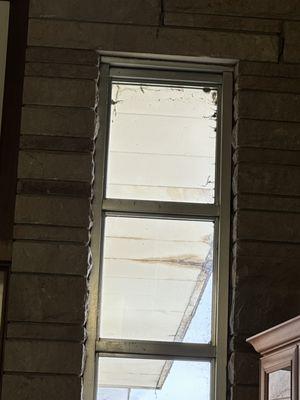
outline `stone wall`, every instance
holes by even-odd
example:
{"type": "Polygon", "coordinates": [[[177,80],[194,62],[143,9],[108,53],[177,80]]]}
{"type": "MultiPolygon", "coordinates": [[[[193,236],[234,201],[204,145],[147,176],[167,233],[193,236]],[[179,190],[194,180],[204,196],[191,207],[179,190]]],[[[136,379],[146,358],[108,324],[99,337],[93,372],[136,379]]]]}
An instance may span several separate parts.
{"type": "Polygon", "coordinates": [[[92,176],[92,159],[94,128],[95,80],[98,74],[96,52],[35,48],[28,47],[27,51],[19,157],[12,266],[9,294],[3,384],[2,399],[80,399],[85,314],[87,291],[86,280],[88,268],[91,188],[92,176]]]}
{"type": "Polygon", "coordinates": [[[93,179],[94,115],[96,84],[98,74],[96,50],[167,56],[183,59],[229,62],[235,65],[234,121],[233,134],[233,185],[231,290],[229,340],[229,390],[232,400],[258,399],[258,358],[245,342],[246,337],[298,314],[300,297],[299,283],[300,239],[300,184],[300,113],[300,5],[298,0],[253,0],[249,2],[234,2],[230,0],[128,0],[124,2],[113,0],[31,0],[22,115],[12,268],[10,281],[2,395],[2,400],[61,400],[80,399],[87,291],[86,283],[89,266],[89,232],[91,225],[90,205],[93,179]]]}

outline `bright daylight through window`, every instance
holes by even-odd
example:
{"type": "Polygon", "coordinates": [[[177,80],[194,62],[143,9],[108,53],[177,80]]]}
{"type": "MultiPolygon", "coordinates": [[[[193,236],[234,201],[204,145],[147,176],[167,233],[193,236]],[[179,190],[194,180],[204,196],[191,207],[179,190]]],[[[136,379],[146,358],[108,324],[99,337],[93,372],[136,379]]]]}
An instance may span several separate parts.
{"type": "Polygon", "coordinates": [[[226,135],[226,125],[230,125],[230,115],[225,117],[225,101],[231,101],[231,74],[220,69],[210,73],[198,72],[195,67],[177,69],[171,63],[157,69],[154,65],[127,67],[113,66],[108,63],[102,64],[99,90],[100,102],[100,129],[96,173],[103,169],[100,200],[101,205],[99,259],[100,269],[98,286],[99,300],[97,309],[96,358],[96,377],[95,400],[207,400],[215,398],[217,385],[224,391],[226,356],[227,296],[229,229],[230,139],[226,135]]]}

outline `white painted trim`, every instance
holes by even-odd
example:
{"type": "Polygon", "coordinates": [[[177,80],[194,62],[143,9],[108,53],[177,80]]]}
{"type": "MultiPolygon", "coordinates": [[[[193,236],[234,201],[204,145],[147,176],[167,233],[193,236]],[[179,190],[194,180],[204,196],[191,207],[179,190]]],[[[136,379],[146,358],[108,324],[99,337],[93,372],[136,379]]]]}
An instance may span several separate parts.
{"type": "Polygon", "coordinates": [[[83,385],[83,400],[91,400],[95,398],[95,390],[97,375],[97,369],[95,356],[97,336],[98,304],[101,258],[101,253],[100,249],[102,233],[102,226],[101,222],[102,216],[102,206],[104,187],[105,153],[106,143],[107,116],[109,91],[108,66],[103,64],[100,68],[99,81],[99,86],[97,90],[96,108],[97,116],[96,115],[95,134],[96,142],[94,155],[97,160],[94,171],[95,176],[94,183],[94,196],[92,206],[93,222],[93,226],[91,238],[91,261],[92,267],[88,283],[89,294],[88,299],[87,339],[86,346],[86,356],[84,368],[83,385]]]}
{"type": "Polygon", "coordinates": [[[218,255],[217,278],[216,287],[217,291],[216,306],[216,345],[217,351],[215,372],[216,370],[215,381],[215,400],[226,400],[227,376],[227,355],[228,333],[228,318],[229,296],[229,274],[230,244],[231,210],[230,206],[231,202],[231,143],[232,121],[232,100],[233,80],[232,73],[224,71],[223,76],[222,101],[221,110],[221,132],[219,168],[220,190],[219,196],[220,206],[218,241],[218,255]]]}

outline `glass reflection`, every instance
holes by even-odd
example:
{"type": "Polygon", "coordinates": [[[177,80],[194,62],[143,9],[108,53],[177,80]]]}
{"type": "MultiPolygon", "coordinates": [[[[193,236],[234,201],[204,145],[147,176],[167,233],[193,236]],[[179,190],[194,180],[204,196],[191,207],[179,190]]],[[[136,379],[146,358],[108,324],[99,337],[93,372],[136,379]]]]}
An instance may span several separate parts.
{"type": "Polygon", "coordinates": [[[291,366],[284,368],[271,373],[268,376],[268,383],[269,381],[268,390],[268,400],[291,400],[291,366]]]}

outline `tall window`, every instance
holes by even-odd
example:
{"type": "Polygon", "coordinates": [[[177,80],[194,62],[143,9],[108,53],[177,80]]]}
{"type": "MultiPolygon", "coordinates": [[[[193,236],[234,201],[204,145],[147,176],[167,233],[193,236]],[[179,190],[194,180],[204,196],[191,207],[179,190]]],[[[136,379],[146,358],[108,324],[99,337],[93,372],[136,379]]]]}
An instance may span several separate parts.
{"type": "Polygon", "coordinates": [[[88,333],[89,337],[87,368],[85,383],[86,399],[110,400],[194,400],[225,399],[226,370],[228,258],[229,248],[230,156],[231,98],[231,73],[211,68],[211,72],[199,72],[198,66],[151,62],[138,64],[108,59],[101,64],[99,92],[99,133],[96,152],[96,174],[94,215],[96,219],[92,241],[94,265],[91,280],[91,302],[88,333]]]}

